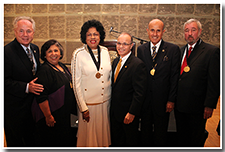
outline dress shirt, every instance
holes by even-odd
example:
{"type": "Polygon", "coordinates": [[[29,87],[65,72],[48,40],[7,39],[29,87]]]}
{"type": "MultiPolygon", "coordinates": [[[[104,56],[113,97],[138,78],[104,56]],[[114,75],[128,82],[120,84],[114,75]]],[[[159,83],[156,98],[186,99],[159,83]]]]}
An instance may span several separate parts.
{"type": "Polygon", "coordinates": [[[156,46],[156,53],[157,53],[159,48],[161,44],[162,39],[155,45],[151,42],[151,46],[150,50],[151,52],[151,56],[153,53],[153,51],[152,47],[154,46],[156,46]]]}
{"type": "MultiPolygon", "coordinates": [[[[131,52],[131,50],[128,54],[121,58],[120,56],[121,60],[122,59],[121,64],[120,71],[121,69],[128,58],[130,56],[131,52]]],[[[115,75],[116,70],[115,68],[114,75],[115,75]]]]}
{"type": "MultiPolygon", "coordinates": [[[[21,44],[21,45],[23,48],[26,54],[28,53],[27,50],[27,48],[29,49],[32,55],[34,66],[35,64],[35,71],[37,71],[37,64],[35,59],[34,56],[33,52],[31,50],[30,45],[30,43],[28,47],[26,47],[25,46],[21,44]]],[[[28,82],[26,88],[25,92],[28,93],[29,93],[29,84],[28,82]]]]}
{"type": "Polygon", "coordinates": [[[193,45],[188,44],[188,50],[186,47],[182,58],[181,66],[183,62],[183,61],[186,56],[187,49],[188,51],[190,47],[192,47],[191,52],[192,52],[196,44],[195,42],[193,45]]]}

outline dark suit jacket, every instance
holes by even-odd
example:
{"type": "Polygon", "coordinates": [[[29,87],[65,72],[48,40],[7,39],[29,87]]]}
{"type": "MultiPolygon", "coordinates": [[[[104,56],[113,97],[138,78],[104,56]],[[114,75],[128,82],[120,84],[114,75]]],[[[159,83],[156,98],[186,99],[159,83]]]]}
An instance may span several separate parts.
{"type": "Polygon", "coordinates": [[[154,65],[152,59],[150,50],[151,44],[150,42],[144,44],[138,47],[137,51],[137,55],[145,64],[147,69],[148,81],[148,88],[147,95],[143,108],[143,112],[148,110],[151,109],[156,113],[159,115],[163,115],[165,113],[166,109],[166,104],[168,101],[175,102],[177,94],[177,88],[179,76],[180,66],[180,50],[178,46],[171,43],[166,42],[162,40],[155,60],[156,60],[157,65],[155,69],[156,70],[154,76],[151,75],[150,72],[154,65]]]}
{"type": "MultiPolygon", "coordinates": [[[[22,117],[26,118],[27,111],[30,110],[30,106],[34,95],[29,93],[29,94],[25,93],[27,83],[28,83],[35,78],[34,77],[32,73],[32,64],[29,59],[26,53],[22,47],[16,39],[13,39],[15,40],[11,42],[4,47],[4,112],[5,116],[11,116],[15,117],[19,119],[18,122],[22,117]]],[[[39,57],[39,49],[36,45],[32,44],[30,46],[32,51],[34,54],[37,64],[38,68],[40,64],[39,57]]]]}
{"type": "MultiPolygon", "coordinates": [[[[183,72],[179,79],[178,90],[178,95],[177,100],[176,107],[180,112],[193,113],[203,112],[204,107],[216,108],[216,106],[220,92],[220,50],[219,48],[201,41],[200,44],[195,46],[192,52],[189,57],[188,62],[189,62],[190,70],[188,73],[183,72]]],[[[185,49],[185,45],[181,50],[182,58],[185,49]]]]}
{"type": "Polygon", "coordinates": [[[139,116],[141,111],[141,107],[145,97],[147,78],[146,73],[146,69],[144,63],[139,59],[133,55],[131,54],[128,58],[126,62],[125,62],[118,75],[116,82],[114,84],[114,72],[119,60],[119,57],[114,60],[112,66],[112,87],[111,108],[111,115],[114,115],[117,120],[118,121],[123,122],[123,121],[125,117],[128,112],[136,116],[139,116]]]}

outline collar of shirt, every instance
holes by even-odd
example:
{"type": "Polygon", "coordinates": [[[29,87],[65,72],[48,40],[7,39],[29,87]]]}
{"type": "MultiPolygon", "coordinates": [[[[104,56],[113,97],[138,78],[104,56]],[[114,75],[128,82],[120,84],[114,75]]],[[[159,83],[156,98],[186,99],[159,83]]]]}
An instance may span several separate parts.
{"type": "Polygon", "coordinates": [[[185,48],[182,59],[181,66],[183,62],[186,55],[187,49],[188,51],[191,46],[192,48],[191,52],[192,50],[193,52],[193,49],[195,46],[197,42],[192,45],[188,44],[188,49],[186,46],[185,48]]]}
{"type": "MultiPolygon", "coordinates": [[[[121,69],[128,58],[131,54],[131,50],[128,54],[121,58],[120,56],[120,59],[122,59],[121,64],[120,71],[121,69]]],[[[116,71],[115,69],[114,73],[114,75],[116,71]]]]}
{"type": "MultiPolygon", "coordinates": [[[[26,53],[28,53],[26,49],[29,48],[27,49],[32,50],[30,49],[30,45],[29,43],[28,47],[23,46],[25,45],[19,44],[22,46],[26,53]]],[[[32,51],[31,50],[31,52],[32,52],[32,51]]]]}
{"type": "Polygon", "coordinates": [[[151,56],[153,53],[153,51],[152,47],[154,46],[156,46],[156,53],[157,53],[159,48],[161,44],[162,39],[155,45],[151,42],[151,46],[150,50],[151,52],[151,56]]]}

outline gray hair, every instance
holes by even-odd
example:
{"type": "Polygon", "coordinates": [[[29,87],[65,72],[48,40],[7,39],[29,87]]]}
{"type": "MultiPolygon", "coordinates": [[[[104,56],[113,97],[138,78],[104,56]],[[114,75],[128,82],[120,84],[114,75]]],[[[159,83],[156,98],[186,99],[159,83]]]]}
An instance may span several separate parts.
{"type": "Polygon", "coordinates": [[[20,17],[16,17],[13,22],[13,24],[14,30],[17,26],[17,22],[21,20],[27,20],[31,22],[32,23],[32,27],[35,32],[35,22],[31,17],[23,16],[18,16],[20,17]]]}
{"type": "Polygon", "coordinates": [[[202,25],[201,25],[200,21],[199,21],[196,19],[190,19],[184,23],[183,29],[185,30],[185,26],[188,24],[193,23],[191,22],[196,22],[197,26],[199,30],[202,29],[202,25]]]}

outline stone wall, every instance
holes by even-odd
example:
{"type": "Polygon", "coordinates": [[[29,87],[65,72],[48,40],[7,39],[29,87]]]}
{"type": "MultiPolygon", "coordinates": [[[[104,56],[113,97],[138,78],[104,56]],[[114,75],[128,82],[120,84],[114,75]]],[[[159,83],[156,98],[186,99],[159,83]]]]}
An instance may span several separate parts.
{"type": "MultiPolygon", "coordinates": [[[[115,32],[109,33],[110,27],[114,27],[114,30],[122,32],[125,31],[130,33],[134,36],[138,37],[142,39],[148,40],[146,29],[150,20],[154,18],[159,18],[164,22],[166,31],[163,36],[164,40],[181,46],[185,44],[183,33],[183,26],[184,22],[191,18],[196,18],[202,23],[203,29],[201,37],[204,41],[217,46],[220,47],[220,4],[4,4],[4,44],[8,43],[14,39],[14,35],[12,23],[16,16],[30,16],[36,21],[36,29],[33,42],[41,48],[44,42],[50,39],[57,39],[63,46],[65,51],[65,55],[62,61],[65,63],[70,63],[72,53],[74,49],[81,46],[80,37],[80,29],[84,22],[90,19],[96,19],[101,21],[106,31],[106,40],[116,39],[118,35],[115,32]]],[[[137,41],[137,46],[141,44],[137,41]]]]}

